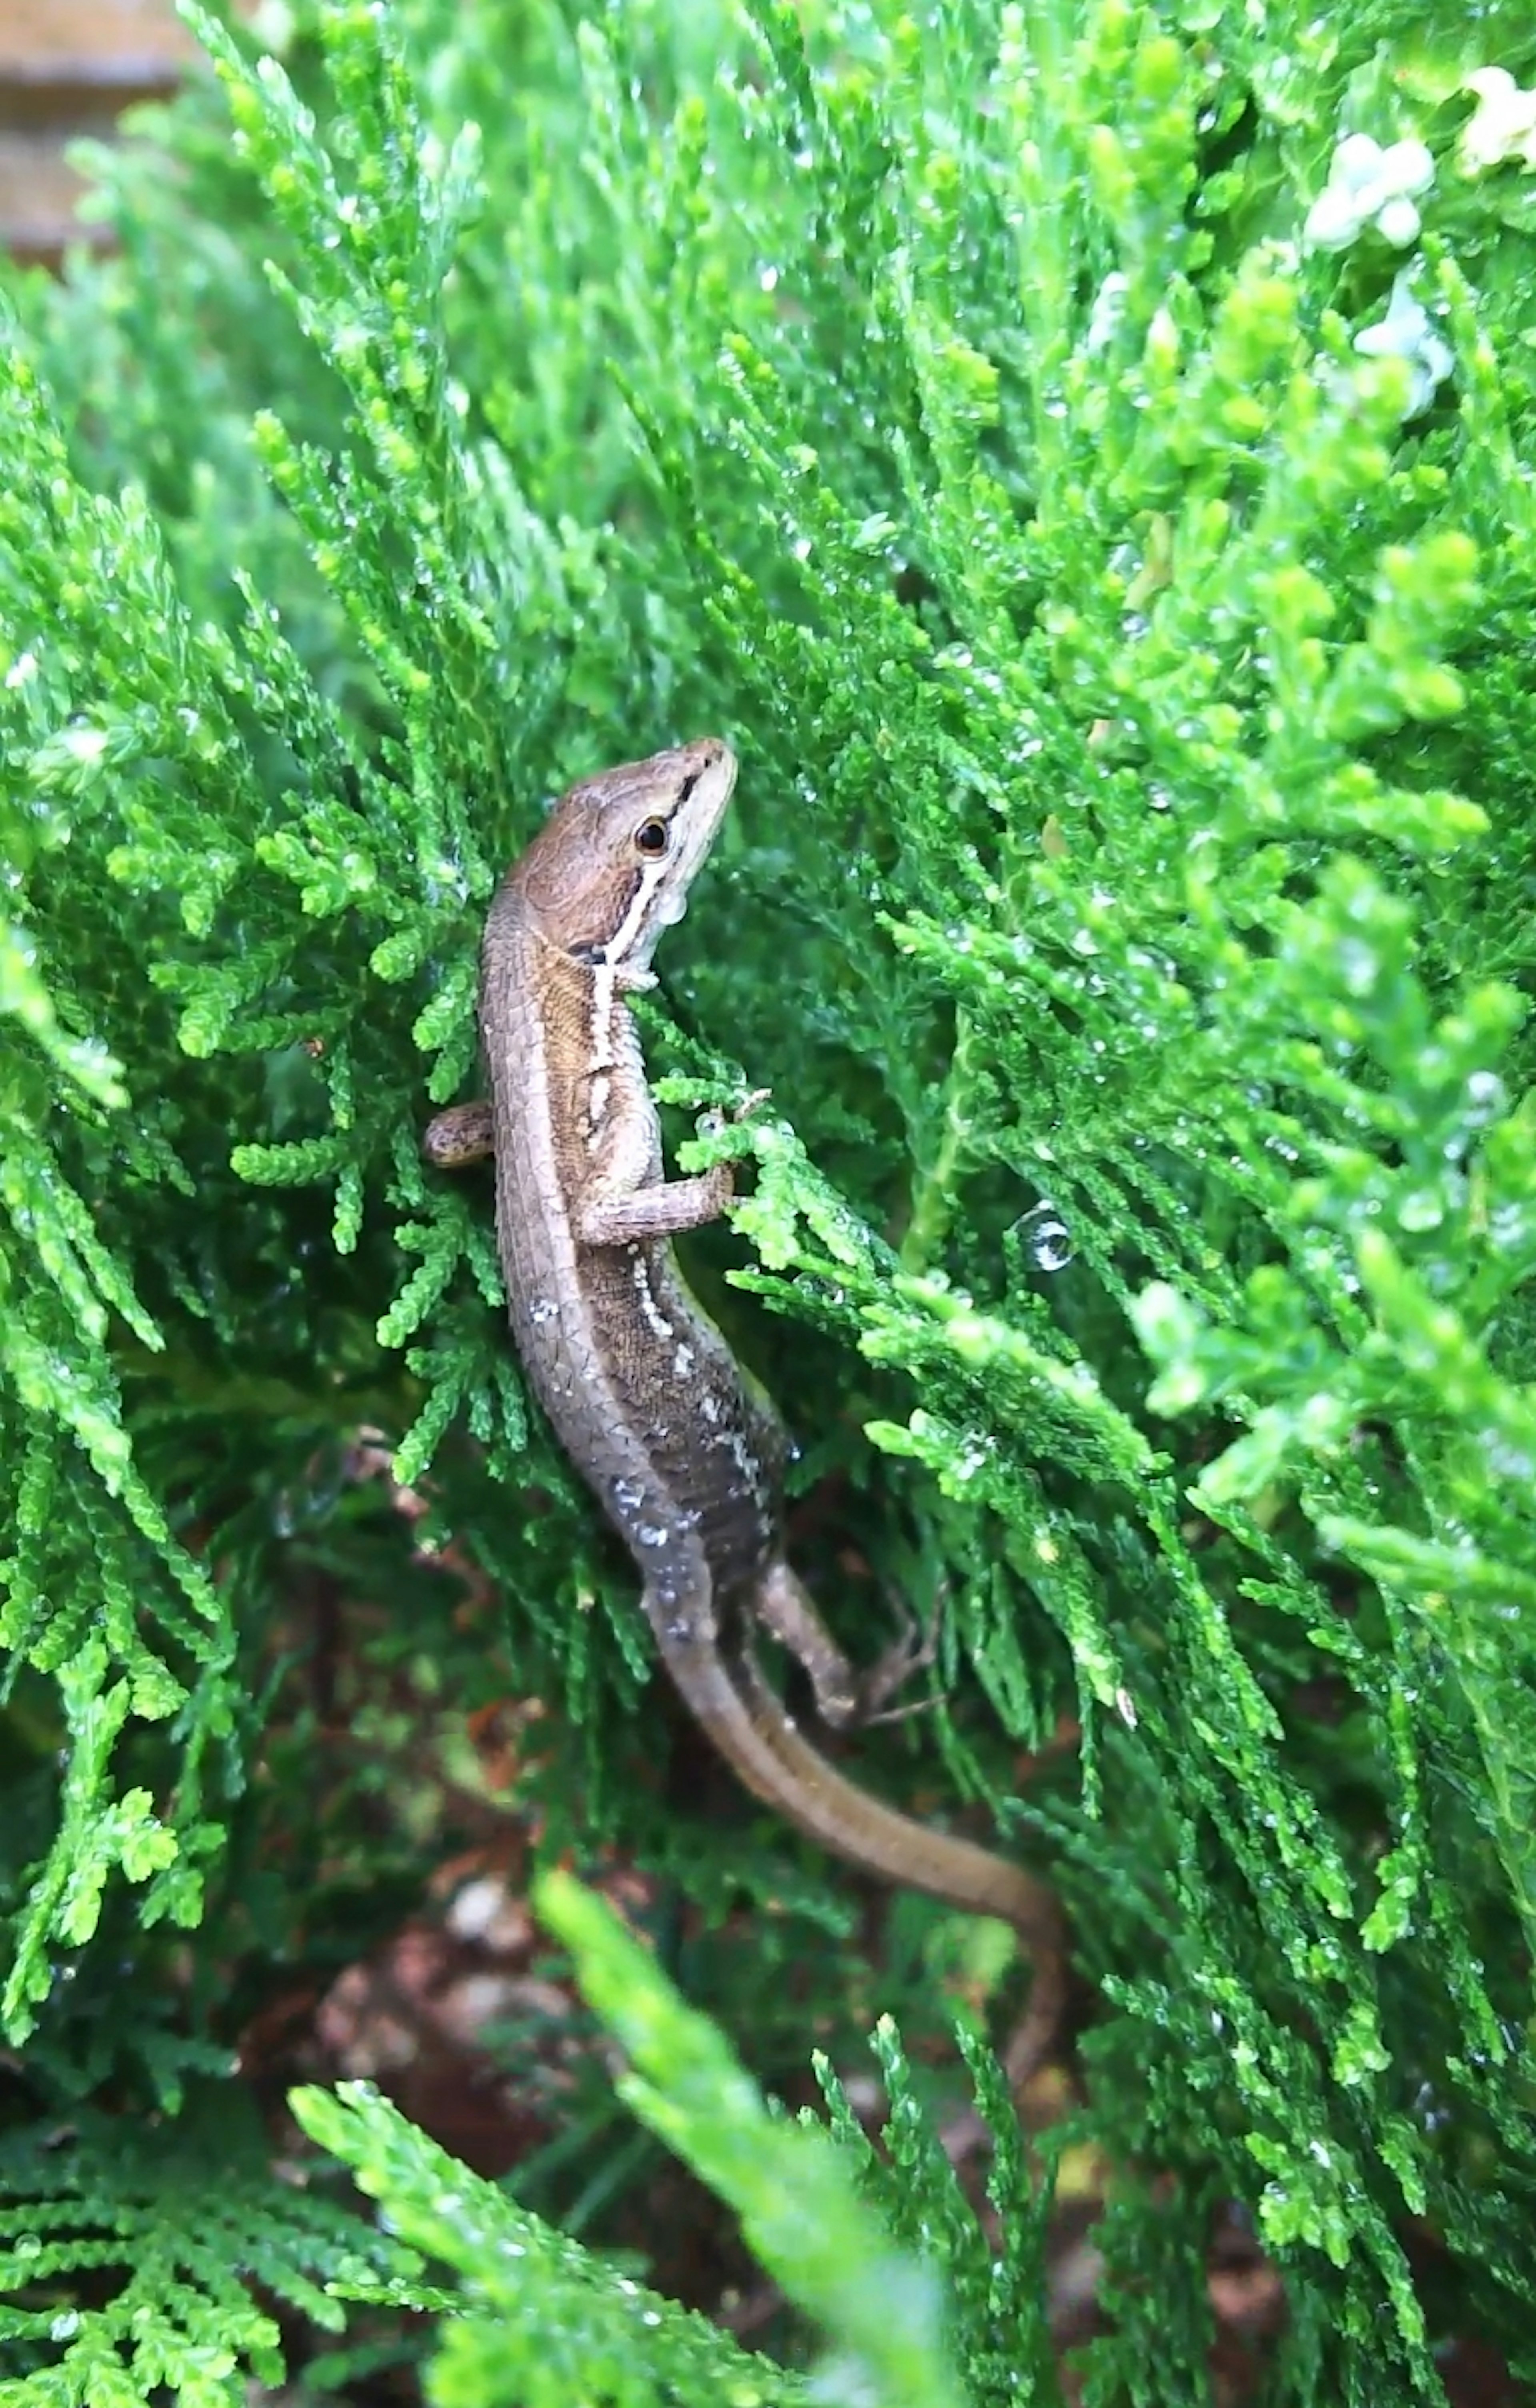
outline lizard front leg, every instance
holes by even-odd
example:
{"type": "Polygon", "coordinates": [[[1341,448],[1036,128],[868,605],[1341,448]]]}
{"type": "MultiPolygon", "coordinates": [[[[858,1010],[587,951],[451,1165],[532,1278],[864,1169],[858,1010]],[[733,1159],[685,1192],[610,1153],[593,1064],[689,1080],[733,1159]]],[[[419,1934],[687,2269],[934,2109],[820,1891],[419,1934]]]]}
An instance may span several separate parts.
{"type": "Polygon", "coordinates": [[[732,1167],[726,1162],[696,1176],[613,1193],[596,1185],[577,1201],[572,1216],[578,1236],[589,1246],[616,1246],[660,1239],[700,1226],[720,1216],[733,1194],[732,1167]]]}
{"type": "MultiPolygon", "coordinates": [[[[589,1113],[599,1129],[607,1117],[607,1133],[588,1178],[573,1200],[572,1221],[580,1240],[592,1246],[617,1246],[662,1240],[698,1227],[720,1216],[734,1196],[734,1166],[726,1160],[699,1174],[671,1180],[661,1177],[660,1128],[646,1085],[633,1028],[627,1021],[617,1037],[613,1069],[596,1074],[589,1083],[589,1113]]],[[[699,1134],[714,1134],[725,1124],[723,1113],[711,1110],[698,1122],[699,1134]]],[[[755,1094],[743,1105],[738,1118],[754,1109],[761,1097],[755,1094]]]]}
{"type": "MultiPolygon", "coordinates": [[[[705,1173],[674,1181],[630,1185],[631,1167],[621,1161],[595,1178],[579,1202],[574,1215],[579,1236],[588,1244],[609,1246],[659,1239],[700,1226],[720,1216],[734,1194],[733,1167],[720,1163],[705,1173]]],[[[456,1169],[491,1155],[495,1151],[492,1109],[488,1101],[477,1100],[442,1110],[428,1125],[421,1139],[423,1155],[437,1168],[456,1169]]],[[[640,1168],[648,1168],[642,1147],[640,1168]]]]}
{"type": "Polygon", "coordinates": [[[488,1099],[481,1099],[444,1109],[434,1117],[421,1136],[421,1148],[423,1157],[437,1168],[454,1169],[492,1155],[495,1152],[493,1109],[488,1099]]]}

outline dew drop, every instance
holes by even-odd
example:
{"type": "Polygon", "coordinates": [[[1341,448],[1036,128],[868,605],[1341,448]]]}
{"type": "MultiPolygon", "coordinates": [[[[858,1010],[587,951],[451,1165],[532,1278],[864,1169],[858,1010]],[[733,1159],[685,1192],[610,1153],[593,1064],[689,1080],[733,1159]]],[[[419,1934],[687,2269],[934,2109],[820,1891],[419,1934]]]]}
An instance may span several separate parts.
{"type": "Polygon", "coordinates": [[[1060,1271],[1073,1260],[1074,1252],[1070,1233],[1056,1206],[1049,1199],[1043,1199],[1014,1224],[1013,1233],[1026,1248],[1037,1268],[1049,1274],[1060,1271]]]}

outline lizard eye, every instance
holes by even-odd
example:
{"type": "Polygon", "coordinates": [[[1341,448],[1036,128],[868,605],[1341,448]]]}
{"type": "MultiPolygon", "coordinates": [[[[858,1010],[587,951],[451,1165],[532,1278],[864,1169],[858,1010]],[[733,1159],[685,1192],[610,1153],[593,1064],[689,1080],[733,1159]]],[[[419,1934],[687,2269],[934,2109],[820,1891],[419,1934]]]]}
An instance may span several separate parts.
{"type": "Polygon", "coordinates": [[[634,832],[635,849],[642,855],[653,860],[661,858],[668,849],[670,841],[670,830],[667,822],[659,817],[652,817],[641,822],[634,832]]]}

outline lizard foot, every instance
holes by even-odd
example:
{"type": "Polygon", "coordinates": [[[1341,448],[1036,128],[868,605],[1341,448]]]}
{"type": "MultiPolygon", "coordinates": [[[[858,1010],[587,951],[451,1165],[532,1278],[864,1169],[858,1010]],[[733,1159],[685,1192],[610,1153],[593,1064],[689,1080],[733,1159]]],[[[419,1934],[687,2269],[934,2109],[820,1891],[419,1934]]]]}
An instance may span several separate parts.
{"type": "Polygon", "coordinates": [[[896,1635],[871,1665],[857,1675],[855,1698],[850,1721],[863,1725],[895,1722],[931,1709],[938,1699],[932,1694],[899,1704],[889,1703],[915,1674],[931,1667],[937,1659],[939,1627],[944,1600],[941,1589],[926,1622],[919,1621],[902,1596],[887,1587],[886,1596],[898,1626],[896,1635]]]}

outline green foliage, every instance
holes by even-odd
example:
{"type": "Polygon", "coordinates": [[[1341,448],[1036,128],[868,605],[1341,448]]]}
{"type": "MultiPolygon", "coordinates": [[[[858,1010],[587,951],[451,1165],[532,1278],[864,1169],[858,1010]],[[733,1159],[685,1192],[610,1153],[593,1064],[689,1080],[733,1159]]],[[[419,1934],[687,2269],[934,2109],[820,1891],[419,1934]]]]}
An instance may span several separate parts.
{"type": "MultiPolygon", "coordinates": [[[[868,2144],[832,2085],[842,2146],[808,2116],[799,2128],[771,2112],[712,2027],[684,2004],[609,1911],[567,1877],[550,1876],[539,1890],[540,1913],[572,1950],[581,1985],[630,2060],[621,2094],[736,2211],[760,2261],[834,2344],[812,2389],[741,2351],[712,2327],[600,2263],[438,2150],[366,2085],[295,2093],[293,2105],[309,2135],[352,2166],[361,2188],[383,2205],[393,2229],[462,2276],[469,2314],[448,2326],[428,2389],[442,2408],[483,2408],[507,2398],[553,2408],[574,2398],[635,2405],[686,2396],[754,2402],[832,2395],[919,2408],[949,2408],[961,2398],[944,2361],[935,2272],[892,2246],[856,2192],[849,2155],[863,2159],[866,2184],[876,2168],[868,2144]]],[[[913,2112],[899,2052],[887,2040],[882,2053],[893,2093],[892,2167],[879,2169],[888,2214],[897,2206],[893,2170],[903,2178],[899,2224],[944,2266],[966,2255],[973,2276],[988,2261],[989,2246],[960,2198],[954,2174],[913,2112]]],[[[998,2270],[989,2299],[959,2295],[980,2335],[1007,2297],[1008,2272],[998,2270]]],[[[1015,2156],[992,2182],[999,2205],[1012,2183],[1027,2199],[1015,2156]]],[[[994,2367],[998,2398],[1019,2396],[1017,2362],[1007,2384],[994,2367]]],[[[1040,2311],[1022,2294],[1013,2300],[1026,2332],[1040,2311]]],[[[993,2107],[1012,2120],[994,2076],[993,2107]]],[[[356,2296],[387,2296],[367,2285],[356,2296]]]]}
{"type": "Polygon", "coordinates": [[[442,2408],[484,2408],[512,2398],[540,2408],[579,2398],[626,2408],[682,2396],[753,2403],[803,2398],[804,2386],[792,2376],[776,2378],[711,2326],[609,2267],[510,2200],[503,2189],[468,2172],[366,2085],[348,2084],[333,2094],[311,2088],[294,2093],[294,2109],[309,2136],[352,2167],[359,2186],[420,2248],[462,2276],[467,2312],[444,2323],[428,2394],[442,2408]]]}
{"type": "MultiPolygon", "coordinates": [[[[475,941],[498,867],[534,826],[540,798],[600,764],[711,728],[743,757],[731,821],[647,1022],[664,1093],[688,1107],[767,1085],[773,1107],[690,1151],[752,1157],[730,1230],[689,1259],[804,1442],[804,1570],[855,1649],[878,1647],[887,1584],[942,1606],[936,1712],[859,1742],[858,1773],[923,1806],[983,1799],[1057,1884],[1098,1997],[1083,2128],[1121,2177],[1100,2229],[1107,2326],[1085,2358],[1092,2403],[1203,2398],[1206,2226],[1237,2199],[1285,2271],[1291,2318],[1269,2386],[1275,2400],[1435,2401],[1437,2351],[1474,2329],[1530,2379],[1536,42],[1502,0],[1476,15],[1372,0],[1348,17],[1125,0],[664,6],[574,22],[546,0],[329,0],[267,13],[284,57],[189,8],[217,72],[96,159],[118,255],[12,280],[0,364],[0,1903],[8,2126],[49,2233],[58,2229],[40,2153],[57,2117],[116,2119],[123,2200],[148,2106],[171,2113],[273,1994],[277,1967],[318,1985],[366,1952],[452,1838],[409,1736],[512,1690],[553,1708],[525,1794],[553,1847],[621,1831],[711,1907],[743,1891],[762,1911],[762,1966],[799,1958],[805,1990],[742,1985],[744,2043],[803,2063],[803,2030],[840,2027],[861,1989],[837,1875],[743,1805],[739,1818],[685,1813],[655,1792],[634,1704],[650,1669],[633,1581],[550,1446],[508,1360],[486,1196],[427,1173],[416,1151],[433,1103],[474,1084],[475,941]],[[1076,1698],[1082,1780],[1064,1765],[1019,1801],[1019,1747],[1076,1698]],[[416,1532],[358,1470],[360,1431],[426,1488],[416,1532]],[[491,1579],[493,1616],[433,1550],[450,1535],[491,1579]],[[371,1601],[332,1655],[337,1598],[371,1601]]],[[[101,2284],[82,2220],[36,2305],[21,2269],[15,2396],[198,2399],[270,2370],[223,2277],[183,2301],[179,2209],[101,2284]]],[[[1054,2380],[1038,2324],[1044,2206],[1000,2167],[1010,2237],[995,2264],[943,2188],[893,2059],[897,2179],[863,2176],[897,2238],[944,2268],[976,2400],[1054,2380]]],[[[665,2084],[638,2050],[630,2097],[746,2215],[754,2246],[868,2363],[871,2333],[811,2294],[771,2214],[781,2140],[680,2011],[647,1989],[684,2070],[665,2084]]],[[[357,2098],[310,2128],[430,2224],[457,2180],[387,2115],[357,2098]]],[[[636,2295],[547,2234],[536,2245],[551,2329],[626,2350],[636,2295]]],[[[739,2356],[658,2308],[681,2392],[748,2380],[739,2356]]],[[[493,2309],[503,2277],[445,2211],[423,2236],[493,2309]]],[[[221,2226],[206,2242],[232,2283],[246,2243],[221,2226]]],[[[891,1976],[909,2028],[930,1975],[891,1976]]]]}
{"type": "Polygon", "coordinates": [[[342,2210],[276,2182],[259,2160],[232,2167],[226,2131],[221,2147],[194,2128],[167,2143],[141,2144],[124,2165],[120,2133],[106,2117],[90,2116],[83,2126],[13,2140],[0,2151],[0,2400],[9,2408],[43,2401],[64,2408],[116,2408],[167,2395],[198,2408],[229,2400],[243,2381],[280,2381],[282,2362],[276,2302],[326,2329],[339,2329],[344,2316],[327,2286],[367,2285],[379,2297],[422,2297],[412,2253],[366,2230],[342,2210]],[[27,2379],[20,2371],[47,2349],[48,2371],[27,2379]],[[259,2283],[270,2304],[259,2307],[249,2293],[259,2283]]]}

